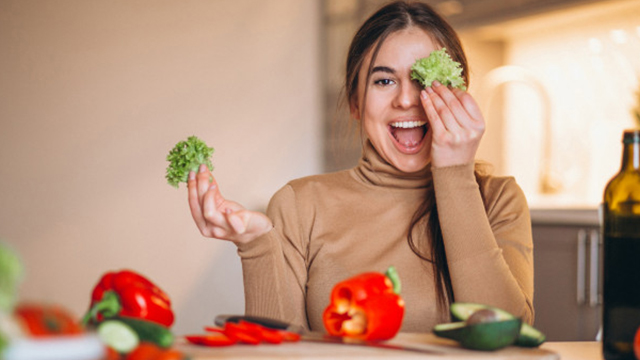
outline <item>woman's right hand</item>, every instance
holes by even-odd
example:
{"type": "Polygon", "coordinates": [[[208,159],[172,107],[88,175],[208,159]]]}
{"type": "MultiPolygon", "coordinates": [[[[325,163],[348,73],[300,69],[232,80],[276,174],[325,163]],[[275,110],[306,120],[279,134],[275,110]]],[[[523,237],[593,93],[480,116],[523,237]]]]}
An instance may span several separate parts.
{"type": "Polygon", "coordinates": [[[249,242],[271,230],[273,226],[271,220],[263,213],[248,210],[238,203],[224,199],[220,192],[217,182],[205,165],[201,165],[198,173],[191,172],[187,183],[189,204],[192,216],[198,228],[203,236],[231,241],[237,244],[249,242]]]}

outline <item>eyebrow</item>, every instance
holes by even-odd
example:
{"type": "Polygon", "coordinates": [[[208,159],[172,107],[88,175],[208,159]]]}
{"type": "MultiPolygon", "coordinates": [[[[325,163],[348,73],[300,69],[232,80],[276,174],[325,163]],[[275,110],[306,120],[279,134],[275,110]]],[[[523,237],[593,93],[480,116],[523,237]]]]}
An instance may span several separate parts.
{"type": "Polygon", "coordinates": [[[373,68],[371,72],[372,74],[378,72],[383,72],[393,74],[397,73],[396,72],[395,70],[389,67],[385,66],[377,66],[373,68]]]}

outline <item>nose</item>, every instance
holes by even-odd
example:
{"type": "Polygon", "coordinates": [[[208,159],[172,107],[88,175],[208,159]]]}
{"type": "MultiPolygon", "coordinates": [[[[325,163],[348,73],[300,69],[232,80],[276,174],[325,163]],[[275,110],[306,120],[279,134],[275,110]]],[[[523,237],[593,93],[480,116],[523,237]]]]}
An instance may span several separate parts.
{"type": "Polygon", "coordinates": [[[420,105],[420,94],[421,88],[420,84],[415,81],[403,81],[399,87],[396,95],[394,101],[394,105],[399,108],[406,109],[416,106],[420,105]]]}

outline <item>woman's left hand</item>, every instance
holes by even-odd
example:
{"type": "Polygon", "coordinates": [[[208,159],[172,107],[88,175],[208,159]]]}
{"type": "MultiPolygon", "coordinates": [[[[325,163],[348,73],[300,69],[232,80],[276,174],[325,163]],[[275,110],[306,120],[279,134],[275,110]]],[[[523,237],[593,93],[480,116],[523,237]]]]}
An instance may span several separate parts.
{"type": "Polygon", "coordinates": [[[474,161],[480,141],[485,129],[484,119],[477,104],[471,95],[464,91],[457,88],[451,89],[434,80],[433,85],[421,91],[421,101],[424,108],[430,125],[432,140],[431,148],[432,166],[437,167],[442,167],[466,164],[474,161]]]}

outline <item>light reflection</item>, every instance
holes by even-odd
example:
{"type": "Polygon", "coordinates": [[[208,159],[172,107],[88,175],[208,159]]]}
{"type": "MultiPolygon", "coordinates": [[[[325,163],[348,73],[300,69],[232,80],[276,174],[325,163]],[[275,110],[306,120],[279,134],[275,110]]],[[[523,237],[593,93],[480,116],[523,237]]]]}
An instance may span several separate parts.
{"type": "Polygon", "coordinates": [[[602,52],[603,48],[602,42],[599,39],[595,38],[590,38],[588,41],[589,50],[593,53],[595,54],[599,54],[602,52]]]}
{"type": "Polygon", "coordinates": [[[610,31],[610,36],[613,42],[617,44],[623,44],[627,43],[627,33],[625,30],[621,29],[615,29],[610,31]]]}

